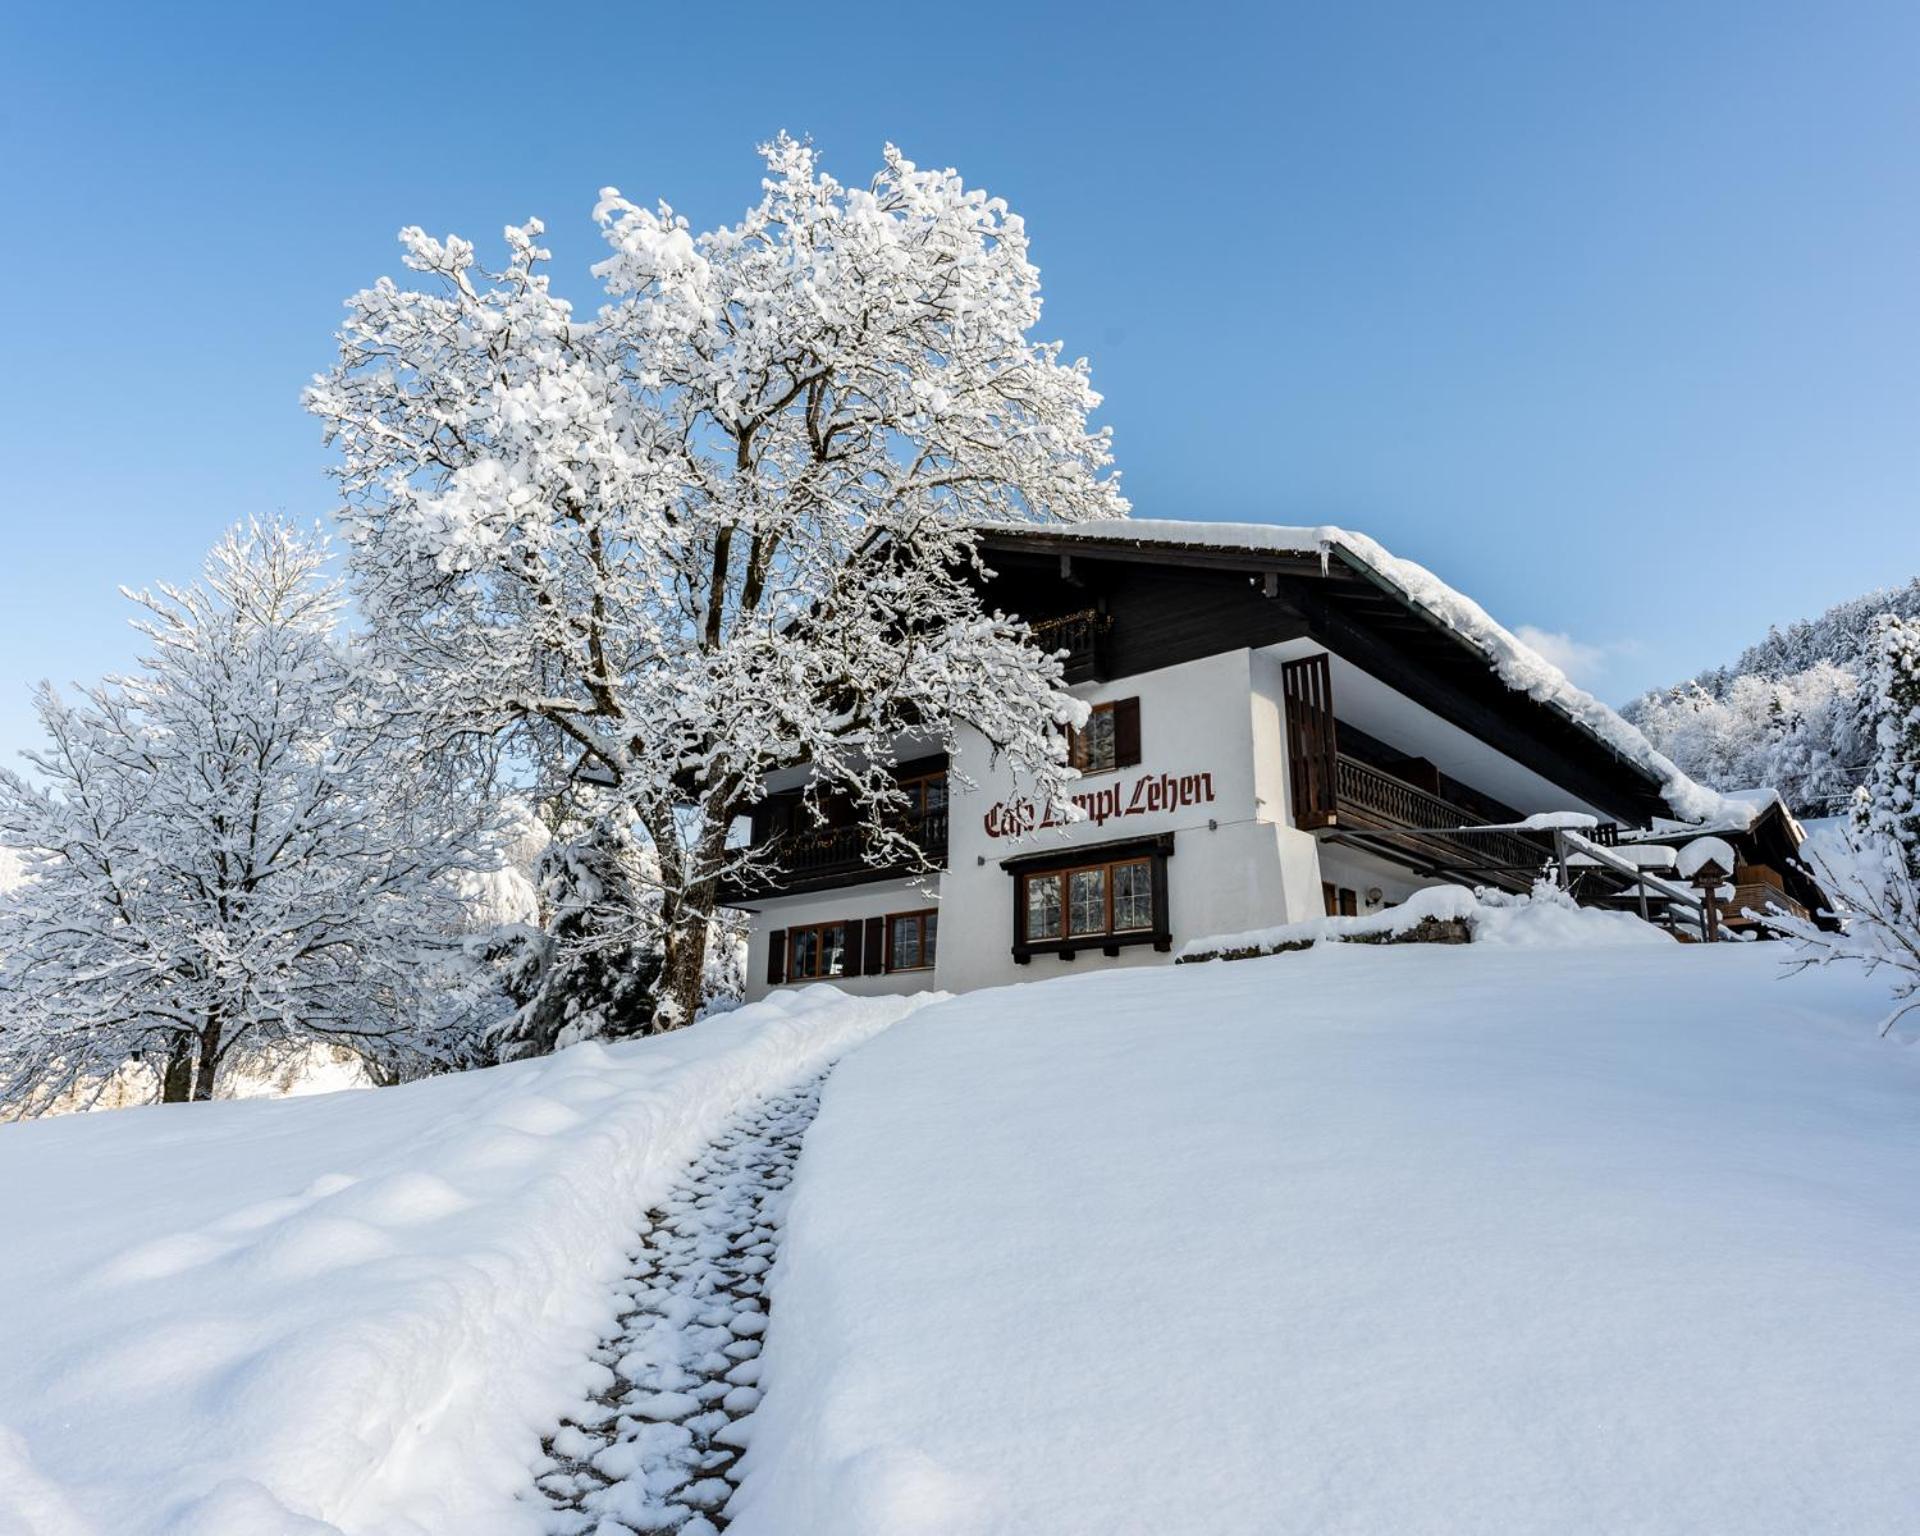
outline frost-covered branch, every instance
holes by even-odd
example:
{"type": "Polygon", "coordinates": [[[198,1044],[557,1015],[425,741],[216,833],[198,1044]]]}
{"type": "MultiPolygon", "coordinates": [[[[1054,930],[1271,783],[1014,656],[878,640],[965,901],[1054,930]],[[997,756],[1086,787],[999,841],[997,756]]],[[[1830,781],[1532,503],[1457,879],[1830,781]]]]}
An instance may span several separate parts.
{"type": "Polygon", "coordinates": [[[588,320],[550,292],[538,220],[506,230],[506,265],[486,273],[466,240],[402,232],[404,259],[421,286],[382,281],[351,299],[336,366],[307,393],[335,448],[356,594],[384,663],[435,706],[438,734],[483,733],[514,741],[548,797],[585,778],[608,793],[609,835],[644,837],[662,890],[663,1008],[619,1028],[685,1021],[697,999],[715,887],[749,857],[728,834],[780,767],[812,763],[816,790],[851,802],[887,856],[911,851],[892,824],[904,800],[889,771],[903,737],[952,746],[963,725],[981,729],[1044,802],[1063,801],[1070,774],[1058,725],[1079,715],[1055,660],[1028,643],[1022,625],[979,606],[974,524],[1011,519],[1076,521],[1125,513],[1086,365],[1029,335],[1040,319],[1040,285],[1019,217],[948,170],[922,170],[890,147],[868,186],[847,188],[818,169],[812,148],[784,136],[767,146],[763,197],[738,223],[696,236],[667,205],[649,210],[607,189],[594,211],[610,252],[595,268],[608,302],[588,320]]]}
{"type": "Polygon", "coordinates": [[[375,675],[335,632],[344,594],[325,574],[323,546],[281,525],[236,530],[210,553],[201,583],[135,595],[152,650],[134,675],[107,680],[71,705],[44,687],[36,700],[48,745],[30,756],[35,778],[0,771],[0,844],[21,856],[26,880],[0,903],[0,1112],[32,1112],[143,1057],[155,1066],[168,1098],[209,1097],[224,1063],[316,1036],[353,1041],[388,1062],[436,1057],[435,958],[454,951],[463,919],[457,879],[491,860],[484,801],[457,771],[428,762],[410,739],[392,731],[375,675]]]}

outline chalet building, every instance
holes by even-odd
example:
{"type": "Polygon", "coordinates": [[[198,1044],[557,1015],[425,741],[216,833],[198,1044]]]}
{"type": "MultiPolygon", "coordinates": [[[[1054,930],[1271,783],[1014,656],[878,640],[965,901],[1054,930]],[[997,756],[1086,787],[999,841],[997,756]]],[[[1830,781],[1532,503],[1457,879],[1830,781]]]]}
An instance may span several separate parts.
{"type": "Polygon", "coordinates": [[[754,813],[751,837],[776,853],[779,876],[726,898],[751,913],[750,992],[824,979],[856,992],[961,990],[1109,965],[1164,963],[1188,939],[1263,928],[1319,914],[1372,912],[1438,881],[1526,890],[1556,856],[1545,822],[1592,818],[1580,875],[1591,898],[1660,915],[1674,891],[1630,882],[1620,837],[1713,821],[1720,834],[1738,836],[1741,808],[1689,781],[1622,719],[1574,687],[1461,595],[1362,537],[1334,530],[1124,520],[1090,525],[1000,527],[983,531],[987,604],[1025,618],[1043,644],[1068,653],[1068,681],[1093,712],[1071,741],[1081,819],[1046,827],[981,741],[962,739],[954,759],[901,742],[896,770],[912,805],[909,832],[940,869],[933,877],[868,865],[852,815],[813,819],[800,803],[807,769],[792,769],[754,813]]]}

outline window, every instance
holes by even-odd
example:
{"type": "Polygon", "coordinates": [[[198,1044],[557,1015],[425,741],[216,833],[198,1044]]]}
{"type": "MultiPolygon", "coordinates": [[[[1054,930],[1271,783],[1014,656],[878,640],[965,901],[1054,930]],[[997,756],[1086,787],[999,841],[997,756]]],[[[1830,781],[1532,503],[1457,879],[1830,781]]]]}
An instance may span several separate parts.
{"type": "Polygon", "coordinates": [[[906,817],[915,820],[943,813],[947,807],[947,781],[944,772],[901,780],[901,787],[907,798],[906,817]]]}
{"type": "Polygon", "coordinates": [[[1107,871],[1105,867],[1070,871],[1068,875],[1070,933],[1076,936],[1101,934],[1108,931],[1107,910],[1107,871]]]}
{"type": "Polygon", "coordinates": [[[1141,760],[1139,699],[1135,697],[1094,705],[1085,727],[1069,731],[1068,752],[1070,764],[1084,774],[1095,774],[1136,765],[1141,760]]]}
{"type": "Polygon", "coordinates": [[[1021,876],[1026,914],[1025,936],[1028,942],[1090,937],[1097,938],[1148,931],[1154,927],[1152,865],[1150,858],[1137,858],[1067,869],[1032,873],[1021,876]]]}
{"type": "Polygon", "coordinates": [[[1072,766],[1084,773],[1098,773],[1112,770],[1117,766],[1114,706],[1110,703],[1094,706],[1085,727],[1069,732],[1069,758],[1072,766]]]}
{"type": "Polygon", "coordinates": [[[843,922],[792,928],[788,930],[787,981],[823,979],[846,974],[846,926],[843,922]]]}
{"type": "Polygon", "coordinates": [[[886,970],[890,972],[932,969],[936,963],[937,911],[927,911],[891,915],[887,921],[886,970]]]}
{"type": "Polygon", "coordinates": [[[1151,866],[1148,860],[1135,860],[1114,866],[1113,875],[1112,926],[1114,932],[1123,932],[1150,929],[1153,925],[1151,866]]]}
{"type": "Polygon", "coordinates": [[[1029,940],[1059,939],[1062,935],[1061,877],[1056,873],[1028,875],[1023,880],[1026,917],[1025,933],[1029,940]]]}
{"type": "Polygon", "coordinates": [[[1020,856],[1001,865],[1013,878],[1013,954],[1017,963],[1027,964],[1035,953],[1056,954],[1069,961],[1082,949],[1098,949],[1113,957],[1125,946],[1147,944],[1164,953],[1172,948],[1167,862],[1174,851],[1174,833],[1166,833],[1071,851],[1020,856]]]}

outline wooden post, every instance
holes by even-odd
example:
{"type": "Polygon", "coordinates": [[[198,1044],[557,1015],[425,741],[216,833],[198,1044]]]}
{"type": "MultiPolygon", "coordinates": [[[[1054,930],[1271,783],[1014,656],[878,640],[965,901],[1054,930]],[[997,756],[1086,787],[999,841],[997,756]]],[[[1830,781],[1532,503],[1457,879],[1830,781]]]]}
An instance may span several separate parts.
{"type": "Polygon", "coordinates": [[[1704,934],[1706,942],[1716,942],[1719,937],[1718,888],[1730,878],[1731,871],[1722,868],[1716,860],[1709,858],[1693,873],[1692,883],[1700,891],[1704,934]]]}
{"type": "Polygon", "coordinates": [[[1570,891],[1570,878],[1568,856],[1564,831],[1557,828],[1553,832],[1554,847],[1558,868],[1559,887],[1563,891],[1570,891]]]}

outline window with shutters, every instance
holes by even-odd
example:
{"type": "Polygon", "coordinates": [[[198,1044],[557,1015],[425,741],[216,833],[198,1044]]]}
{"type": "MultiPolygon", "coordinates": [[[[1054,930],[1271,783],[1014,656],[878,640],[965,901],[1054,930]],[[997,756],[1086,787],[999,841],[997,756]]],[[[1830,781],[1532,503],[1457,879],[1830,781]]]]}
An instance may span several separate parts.
{"type": "Polygon", "coordinates": [[[927,910],[917,912],[894,914],[887,918],[886,955],[886,969],[889,973],[932,969],[936,962],[937,930],[937,911],[927,910]]]}
{"type": "Polygon", "coordinates": [[[1135,697],[1094,704],[1085,726],[1068,731],[1068,755],[1071,765],[1087,776],[1135,765],[1140,761],[1140,734],[1139,699],[1135,697]]]}
{"type": "Polygon", "coordinates": [[[786,931],[786,980],[790,982],[838,977],[847,972],[847,925],[842,922],[793,927],[786,931]]]}
{"type": "Polygon", "coordinates": [[[1110,703],[1094,706],[1085,725],[1069,733],[1069,759],[1073,767],[1087,775],[1116,769],[1114,705],[1110,703]]]}

